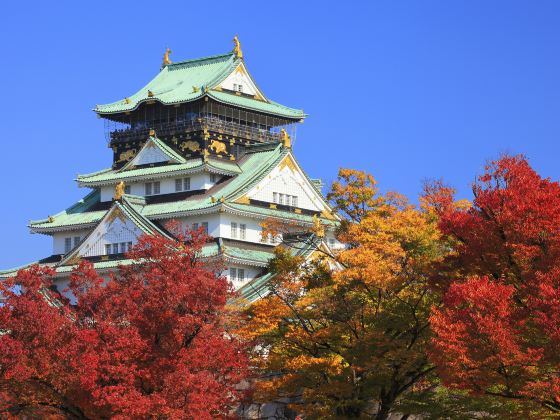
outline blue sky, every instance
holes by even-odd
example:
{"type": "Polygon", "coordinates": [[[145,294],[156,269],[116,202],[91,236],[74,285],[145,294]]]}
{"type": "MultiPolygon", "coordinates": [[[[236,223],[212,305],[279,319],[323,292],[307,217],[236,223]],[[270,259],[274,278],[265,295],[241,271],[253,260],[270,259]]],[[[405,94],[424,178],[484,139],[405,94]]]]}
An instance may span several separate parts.
{"type": "Polygon", "coordinates": [[[110,166],[111,154],[105,142],[103,124],[91,110],[96,104],[110,102],[130,95],[157,74],[165,46],[172,48],[174,61],[231,51],[231,38],[238,32],[249,69],[267,96],[281,103],[304,109],[310,116],[298,130],[295,154],[311,176],[331,182],[340,166],[366,170],[374,174],[383,190],[398,190],[415,200],[424,179],[441,177],[457,188],[462,197],[469,197],[469,186],[485,161],[504,152],[526,154],[539,173],[558,180],[560,73],[560,1],[383,1],[345,2],[315,1],[249,2],[197,1],[29,2],[4,2],[1,7],[3,22],[0,28],[0,78],[2,143],[0,228],[3,235],[0,269],[16,266],[51,254],[51,237],[28,234],[27,223],[64,209],[87,193],[73,182],[77,174],[90,172],[110,166]]]}

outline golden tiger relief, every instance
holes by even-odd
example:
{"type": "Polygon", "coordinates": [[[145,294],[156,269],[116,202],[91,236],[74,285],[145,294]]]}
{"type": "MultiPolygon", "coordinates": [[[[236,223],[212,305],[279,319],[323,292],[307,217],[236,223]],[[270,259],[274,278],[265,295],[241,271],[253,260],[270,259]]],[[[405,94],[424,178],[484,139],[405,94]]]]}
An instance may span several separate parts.
{"type": "Polygon", "coordinates": [[[181,143],[179,147],[180,150],[184,152],[186,151],[184,150],[190,150],[191,152],[195,152],[200,150],[200,146],[198,142],[194,141],[190,140],[192,141],[186,141],[181,143]]]}
{"type": "Polygon", "coordinates": [[[226,145],[222,142],[216,140],[212,140],[211,145],[210,143],[209,149],[213,150],[216,154],[223,153],[227,152],[226,151],[226,145]]]}

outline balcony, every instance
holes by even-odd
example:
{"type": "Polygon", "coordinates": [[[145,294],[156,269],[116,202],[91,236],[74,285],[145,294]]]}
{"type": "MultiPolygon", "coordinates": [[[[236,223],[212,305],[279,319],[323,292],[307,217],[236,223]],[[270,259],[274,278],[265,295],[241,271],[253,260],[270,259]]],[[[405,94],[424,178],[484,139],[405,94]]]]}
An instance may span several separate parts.
{"type": "Polygon", "coordinates": [[[154,129],[158,137],[163,138],[184,133],[192,133],[201,131],[205,129],[212,132],[217,132],[221,134],[233,136],[257,142],[280,142],[281,138],[280,133],[271,131],[253,126],[245,125],[210,116],[203,116],[192,119],[180,121],[149,123],[150,127],[134,128],[128,128],[112,130],[108,129],[107,132],[111,144],[124,143],[133,141],[144,140],[149,136],[150,129],[154,129]]]}

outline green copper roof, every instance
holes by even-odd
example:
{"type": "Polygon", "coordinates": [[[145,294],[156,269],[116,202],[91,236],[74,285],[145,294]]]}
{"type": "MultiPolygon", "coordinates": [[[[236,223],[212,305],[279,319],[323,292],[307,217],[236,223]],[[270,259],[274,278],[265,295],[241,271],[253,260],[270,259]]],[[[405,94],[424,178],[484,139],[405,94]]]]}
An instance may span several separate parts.
{"type": "MultiPolygon", "coordinates": [[[[297,213],[289,211],[244,204],[232,203],[227,203],[226,207],[235,211],[244,212],[248,212],[254,215],[259,215],[265,218],[271,217],[273,218],[284,219],[307,224],[313,222],[313,217],[309,215],[297,213]]],[[[329,226],[336,226],[337,222],[325,218],[321,218],[322,224],[329,226]]]]}
{"type": "Polygon", "coordinates": [[[271,273],[267,273],[250,281],[237,290],[238,295],[242,299],[235,299],[236,302],[244,303],[243,302],[251,303],[265,296],[269,293],[268,284],[270,280],[275,276],[271,273]]]}
{"type": "Polygon", "coordinates": [[[248,97],[211,90],[227,77],[242,61],[233,53],[219,55],[174,63],[166,66],[143,88],[129,97],[109,104],[95,106],[95,111],[101,115],[105,115],[131,111],[137,108],[141,103],[156,100],[166,105],[189,102],[199,99],[206,95],[218,101],[240,106],[263,112],[290,118],[303,118],[305,115],[303,111],[286,107],[271,101],[253,99],[248,97]]]}
{"type": "Polygon", "coordinates": [[[237,246],[227,245],[223,245],[222,251],[225,257],[233,261],[249,263],[259,266],[266,267],[268,263],[274,256],[272,249],[247,249],[237,246]]]}
{"type": "MultiPolygon", "coordinates": [[[[146,204],[145,200],[138,197],[124,196],[141,216],[151,220],[158,219],[163,219],[224,211],[234,213],[244,212],[263,218],[270,217],[291,220],[297,223],[308,224],[312,222],[312,216],[296,212],[244,204],[234,203],[237,199],[245,194],[262,179],[288,154],[290,150],[280,145],[271,145],[267,148],[258,148],[255,152],[246,154],[236,166],[241,173],[225,181],[214,186],[205,193],[197,194],[175,201],[146,204]]],[[[86,211],[91,207],[96,205],[99,201],[99,192],[93,192],[79,203],[53,216],[51,220],[45,219],[29,223],[33,231],[49,233],[67,229],[89,227],[103,218],[107,210],[86,211]]],[[[159,167],[125,171],[112,179],[125,179],[122,175],[128,173],[143,174],[150,171],[161,168],[173,167],[177,168],[190,163],[178,165],[168,165],[159,167]]],[[[107,171],[91,176],[97,180],[111,176],[107,171]]],[[[327,219],[323,219],[323,223],[332,225],[336,223],[327,219]]]]}
{"type": "Polygon", "coordinates": [[[74,225],[79,225],[95,223],[101,219],[108,210],[86,211],[91,207],[100,201],[100,194],[99,190],[94,190],[75,204],[53,216],[49,216],[51,220],[48,218],[34,221],[30,221],[30,226],[40,226],[45,225],[52,229],[70,227],[74,225]]]}
{"type": "MultiPolygon", "coordinates": [[[[220,249],[219,245],[214,241],[204,245],[200,256],[203,258],[210,258],[222,255],[227,259],[235,259],[238,264],[252,264],[257,263],[262,266],[266,265],[274,253],[260,250],[249,250],[230,244],[220,249]]],[[[92,264],[96,270],[102,270],[115,268],[121,265],[129,265],[134,263],[134,260],[125,258],[126,259],[114,259],[97,261],[92,264]]],[[[57,273],[69,273],[77,266],[74,264],[64,264],[69,259],[67,258],[59,262],[52,262],[40,264],[46,266],[53,267],[57,273]]],[[[0,278],[5,278],[15,276],[19,270],[24,269],[40,262],[38,261],[22,266],[5,270],[0,270],[0,278]]]]}
{"type": "Polygon", "coordinates": [[[180,164],[171,164],[159,166],[134,169],[120,170],[107,169],[90,174],[78,175],[76,180],[80,186],[94,187],[104,185],[114,184],[119,181],[133,180],[150,178],[156,176],[172,176],[205,171],[225,175],[235,175],[241,173],[239,166],[234,162],[215,159],[211,159],[205,164],[201,158],[195,158],[180,164]]]}
{"type": "Polygon", "coordinates": [[[245,96],[237,95],[219,91],[209,90],[208,95],[217,101],[265,113],[273,114],[291,118],[296,118],[300,119],[306,117],[306,114],[301,110],[290,108],[269,100],[265,101],[256,100],[245,96]]]}

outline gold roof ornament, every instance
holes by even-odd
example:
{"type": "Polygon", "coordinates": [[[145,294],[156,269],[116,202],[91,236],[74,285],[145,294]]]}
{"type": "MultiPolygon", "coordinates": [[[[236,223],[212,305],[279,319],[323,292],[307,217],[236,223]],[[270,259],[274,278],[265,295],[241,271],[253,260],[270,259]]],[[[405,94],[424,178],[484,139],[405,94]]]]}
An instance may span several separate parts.
{"type": "Polygon", "coordinates": [[[163,59],[162,68],[170,64],[172,64],[172,62],[169,57],[171,52],[171,50],[167,47],[164,54],[163,59]]]}
{"type": "Polygon", "coordinates": [[[282,142],[285,148],[291,148],[291,138],[288,134],[286,130],[283,128],[282,128],[280,133],[281,135],[282,142]]]}
{"type": "Polygon", "coordinates": [[[149,136],[152,137],[156,137],[156,133],[154,129],[150,129],[149,132],[149,136]]]}
{"type": "Polygon", "coordinates": [[[243,54],[241,49],[240,42],[237,35],[235,35],[233,39],[234,45],[233,53],[234,53],[238,58],[243,59],[243,54]]]}
{"type": "Polygon", "coordinates": [[[148,90],[148,97],[154,97],[154,93],[150,90],[148,90]]]}
{"type": "Polygon", "coordinates": [[[325,236],[325,229],[319,218],[315,214],[313,217],[313,231],[317,237],[322,238],[325,236]]]}
{"type": "Polygon", "coordinates": [[[124,100],[126,104],[130,104],[131,102],[131,101],[127,96],[124,100]]]}
{"type": "Polygon", "coordinates": [[[54,221],[54,217],[50,215],[49,215],[47,219],[48,223],[53,223],[54,221]]]}
{"type": "Polygon", "coordinates": [[[122,181],[120,181],[120,182],[116,184],[115,189],[114,200],[121,200],[122,197],[125,193],[125,183],[122,181]]]}
{"type": "Polygon", "coordinates": [[[197,86],[193,85],[192,88],[192,93],[198,93],[200,90],[201,89],[197,86]]]}

